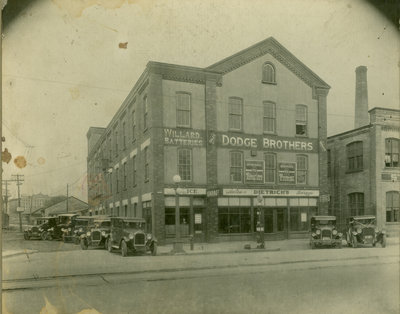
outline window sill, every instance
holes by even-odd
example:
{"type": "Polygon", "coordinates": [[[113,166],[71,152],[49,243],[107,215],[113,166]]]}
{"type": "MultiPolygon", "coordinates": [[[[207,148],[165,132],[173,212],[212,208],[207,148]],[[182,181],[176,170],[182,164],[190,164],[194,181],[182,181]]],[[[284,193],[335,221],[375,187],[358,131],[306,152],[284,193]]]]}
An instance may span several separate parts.
{"type": "Polygon", "coordinates": [[[181,129],[192,129],[192,127],[190,126],[178,126],[177,124],[176,128],[181,129]]]}
{"type": "Polygon", "coordinates": [[[277,132],[275,131],[271,132],[267,131],[263,131],[263,134],[266,135],[273,135],[277,136],[277,132]]]}
{"type": "Polygon", "coordinates": [[[365,170],[363,169],[356,169],[352,170],[348,170],[344,173],[346,174],[349,174],[362,172],[365,170]]]}
{"type": "Polygon", "coordinates": [[[307,134],[303,135],[299,134],[295,134],[295,137],[302,138],[308,138],[309,136],[307,134]]]}
{"type": "Polygon", "coordinates": [[[277,85],[277,82],[273,82],[265,81],[262,80],[261,82],[262,84],[273,85],[277,85]]]}
{"type": "Polygon", "coordinates": [[[240,133],[244,133],[244,131],[243,130],[235,129],[228,129],[229,132],[240,133]]]}

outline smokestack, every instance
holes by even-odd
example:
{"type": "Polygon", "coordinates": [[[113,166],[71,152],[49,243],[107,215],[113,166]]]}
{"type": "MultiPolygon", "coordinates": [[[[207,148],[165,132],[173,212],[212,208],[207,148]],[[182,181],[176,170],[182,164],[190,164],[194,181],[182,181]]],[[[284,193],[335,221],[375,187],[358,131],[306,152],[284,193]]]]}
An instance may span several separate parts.
{"type": "Polygon", "coordinates": [[[356,82],[355,105],[355,129],[369,124],[368,103],[367,75],[367,66],[358,66],[355,71],[356,73],[356,82]]]}

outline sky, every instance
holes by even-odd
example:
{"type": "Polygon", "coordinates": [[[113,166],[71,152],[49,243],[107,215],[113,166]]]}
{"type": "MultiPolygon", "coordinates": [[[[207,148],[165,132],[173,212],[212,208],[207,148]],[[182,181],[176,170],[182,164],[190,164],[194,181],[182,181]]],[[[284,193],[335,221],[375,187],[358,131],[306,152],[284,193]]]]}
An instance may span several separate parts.
{"type": "MultiPolygon", "coordinates": [[[[86,134],[90,126],[106,127],[145,68],[148,60],[200,67],[205,67],[269,37],[273,37],[331,86],[328,98],[328,136],[352,129],[354,125],[355,68],[361,64],[368,67],[368,86],[369,108],[380,107],[399,109],[400,42],[398,29],[367,2],[360,0],[175,0],[40,0],[27,7],[3,32],[3,134],[7,140],[2,145],[13,155],[9,164],[3,163],[3,181],[18,173],[24,176],[21,194],[41,193],[51,195],[65,194],[69,184],[69,194],[87,201],[86,172],[87,142],[86,134]],[[18,156],[24,156],[27,161],[26,167],[19,169],[12,160],[18,156]],[[127,43],[127,49],[120,48],[118,43],[127,43]]],[[[16,196],[15,184],[11,184],[9,192],[16,196]]]]}

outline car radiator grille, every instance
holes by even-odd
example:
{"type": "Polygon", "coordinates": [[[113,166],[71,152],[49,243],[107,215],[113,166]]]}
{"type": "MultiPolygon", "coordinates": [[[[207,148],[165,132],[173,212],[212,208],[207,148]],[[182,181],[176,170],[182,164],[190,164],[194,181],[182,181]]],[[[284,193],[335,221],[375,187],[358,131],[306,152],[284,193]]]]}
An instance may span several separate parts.
{"type": "Polygon", "coordinates": [[[92,239],[95,240],[99,240],[101,239],[101,235],[100,231],[93,231],[92,234],[92,239]]]}
{"type": "Polygon", "coordinates": [[[145,234],[141,233],[139,233],[135,235],[135,244],[138,245],[144,245],[145,243],[145,234]]]}
{"type": "Polygon", "coordinates": [[[375,231],[374,228],[364,228],[362,231],[362,233],[364,236],[367,235],[374,235],[375,231]]]}
{"type": "Polygon", "coordinates": [[[322,230],[321,235],[324,239],[324,237],[329,237],[330,239],[331,235],[331,231],[329,230],[322,230]]]}
{"type": "Polygon", "coordinates": [[[31,231],[34,232],[38,232],[38,228],[36,227],[32,227],[31,231]]]}

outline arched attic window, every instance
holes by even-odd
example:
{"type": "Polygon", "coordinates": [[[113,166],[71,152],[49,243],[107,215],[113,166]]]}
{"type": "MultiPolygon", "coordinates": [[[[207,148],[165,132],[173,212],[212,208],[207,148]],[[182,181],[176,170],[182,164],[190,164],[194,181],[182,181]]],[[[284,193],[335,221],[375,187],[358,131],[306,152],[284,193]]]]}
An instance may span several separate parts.
{"type": "Polygon", "coordinates": [[[276,84],[276,73],[275,68],[273,64],[269,62],[267,62],[263,64],[262,73],[262,82],[265,83],[272,84],[276,84]]]}

